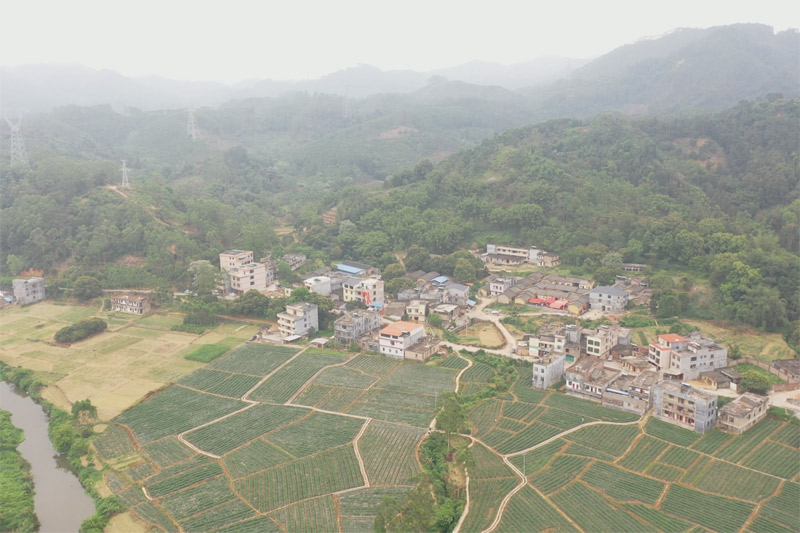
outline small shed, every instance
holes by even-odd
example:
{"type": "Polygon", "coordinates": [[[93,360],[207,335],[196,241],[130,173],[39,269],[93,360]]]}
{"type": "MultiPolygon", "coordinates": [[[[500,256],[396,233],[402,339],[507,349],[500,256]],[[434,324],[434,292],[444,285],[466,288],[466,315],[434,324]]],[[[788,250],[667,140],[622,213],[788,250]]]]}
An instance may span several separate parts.
{"type": "Polygon", "coordinates": [[[313,347],[320,348],[324,348],[327,343],[328,343],[330,339],[329,338],[319,337],[321,338],[316,338],[310,341],[310,343],[313,347]]]}

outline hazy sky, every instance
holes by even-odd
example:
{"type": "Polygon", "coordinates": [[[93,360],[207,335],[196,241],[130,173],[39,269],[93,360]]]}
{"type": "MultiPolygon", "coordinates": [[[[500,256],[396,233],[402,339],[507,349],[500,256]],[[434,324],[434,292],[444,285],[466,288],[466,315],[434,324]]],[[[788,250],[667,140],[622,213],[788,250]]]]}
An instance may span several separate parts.
{"type": "Polygon", "coordinates": [[[679,27],[705,27],[742,22],[760,22],[782,30],[800,27],[800,20],[791,0],[604,0],[480,0],[248,0],[209,1],[205,0],[8,0],[3,3],[0,36],[0,65],[9,66],[32,63],[77,63],[96,68],[109,68],[127,75],[157,74],[177,79],[234,82],[250,78],[291,79],[313,78],[363,62],[384,69],[407,69],[426,71],[460,64],[475,59],[510,64],[549,54],[580,58],[597,56],[643,37],[657,35],[679,27]]]}

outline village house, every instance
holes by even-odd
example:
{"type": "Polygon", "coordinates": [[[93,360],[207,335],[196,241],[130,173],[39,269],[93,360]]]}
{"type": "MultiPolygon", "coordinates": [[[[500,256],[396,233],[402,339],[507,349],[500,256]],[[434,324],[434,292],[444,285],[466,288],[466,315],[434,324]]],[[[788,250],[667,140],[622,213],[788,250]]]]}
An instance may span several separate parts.
{"type": "Polygon", "coordinates": [[[721,430],[729,433],[738,434],[742,434],[760,421],[767,415],[769,406],[769,398],[747,392],[743,394],[719,409],[717,426],[721,430]]]}
{"type": "Polygon", "coordinates": [[[253,261],[253,251],[235,250],[229,250],[219,255],[220,267],[223,272],[224,292],[240,295],[250,290],[265,291],[267,287],[273,280],[268,277],[268,270],[265,264],[253,261]]]}
{"type": "Polygon", "coordinates": [[[618,288],[609,286],[599,286],[591,290],[589,294],[591,310],[599,310],[603,312],[618,314],[624,312],[628,302],[629,297],[628,293],[618,288]]]}
{"type": "Polygon", "coordinates": [[[698,390],[685,383],[670,381],[661,381],[652,388],[654,416],[667,422],[704,434],[715,426],[717,419],[717,395],[698,390]]]}
{"type": "Polygon", "coordinates": [[[385,303],[384,290],[384,281],[372,278],[349,278],[342,284],[343,298],[345,302],[357,301],[362,303],[366,306],[381,306],[385,303]]]}
{"type": "Polygon", "coordinates": [[[648,361],[658,369],[675,378],[686,381],[698,378],[701,372],[706,372],[727,366],[727,349],[717,344],[712,340],[703,336],[698,332],[694,332],[687,338],[674,334],[660,334],[655,342],[649,344],[648,361]]]}
{"type": "Polygon", "coordinates": [[[290,253],[282,256],[282,260],[289,265],[292,271],[296,270],[304,263],[307,258],[307,256],[303,254],[296,254],[290,253]]]}
{"type": "Polygon", "coordinates": [[[601,400],[606,387],[620,374],[620,371],[605,367],[603,360],[592,358],[585,358],[575,363],[565,371],[566,389],[567,394],[597,401],[601,400]]]}
{"type": "Polygon", "coordinates": [[[558,382],[564,377],[564,370],[565,356],[562,354],[553,354],[548,356],[542,357],[533,363],[532,376],[532,386],[536,388],[543,389],[549,387],[558,382]]]}
{"type": "Polygon", "coordinates": [[[402,360],[413,360],[423,362],[429,360],[432,355],[438,351],[439,343],[438,339],[424,336],[424,325],[411,322],[400,321],[389,325],[379,331],[379,348],[382,355],[402,360]]]}
{"type": "Polygon", "coordinates": [[[513,277],[498,277],[490,282],[489,287],[489,293],[488,295],[492,297],[497,296],[507,291],[511,287],[516,285],[518,279],[513,277]]]}
{"type": "Polygon", "coordinates": [[[278,314],[278,327],[281,336],[290,341],[305,336],[312,330],[316,332],[319,330],[318,314],[318,305],[304,302],[289,304],[286,307],[286,311],[278,314]]]}
{"type": "Polygon", "coordinates": [[[380,328],[380,316],[379,312],[371,310],[357,310],[359,311],[346,312],[333,322],[334,336],[337,343],[344,344],[349,344],[364,335],[380,328]]]}
{"type": "Polygon", "coordinates": [[[304,280],[303,283],[305,287],[309,289],[309,291],[325,296],[330,296],[332,290],[331,285],[331,278],[326,276],[316,276],[304,280]]]}
{"type": "Polygon", "coordinates": [[[24,305],[31,304],[45,299],[45,282],[43,277],[27,277],[12,280],[12,286],[14,297],[19,304],[24,305]]]}
{"type": "Polygon", "coordinates": [[[699,377],[701,381],[710,388],[714,390],[724,388],[731,388],[735,390],[737,385],[741,380],[741,374],[729,367],[724,367],[714,370],[701,372],[699,377]]]}
{"type": "Polygon", "coordinates": [[[612,348],[617,345],[630,345],[631,330],[620,326],[601,325],[594,330],[585,329],[582,333],[582,344],[587,355],[597,357],[604,358],[608,357],[612,348]]]}
{"type": "Polygon", "coordinates": [[[658,381],[658,373],[650,369],[638,375],[622,374],[607,385],[602,400],[603,406],[640,414],[644,414],[651,406],[651,389],[658,381]]]}
{"type": "Polygon", "coordinates": [[[428,313],[428,305],[433,302],[428,300],[418,299],[414,299],[409,301],[405,308],[405,314],[408,316],[409,320],[420,323],[425,321],[428,313]]]}
{"type": "Polygon", "coordinates": [[[380,270],[373,266],[366,264],[353,261],[342,261],[336,265],[337,270],[356,277],[376,276],[380,275],[380,270]]]}
{"type": "Polygon", "coordinates": [[[110,297],[112,311],[119,312],[142,315],[151,312],[151,307],[150,302],[148,297],[143,295],[120,295],[110,297]]]}
{"type": "Polygon", "coordinates": [[[771,364],[772,368],[777,375],[791,383],[796,383],[800,382],[800,359],[784,359],[782,360],[774,360],[771,364]]]}

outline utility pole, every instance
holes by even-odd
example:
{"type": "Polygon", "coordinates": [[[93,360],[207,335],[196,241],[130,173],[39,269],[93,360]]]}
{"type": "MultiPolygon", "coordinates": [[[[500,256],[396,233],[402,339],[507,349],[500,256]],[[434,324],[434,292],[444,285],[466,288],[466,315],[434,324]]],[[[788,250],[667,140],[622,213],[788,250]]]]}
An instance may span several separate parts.
{"type": "Polygon", "coordinates": [[[122,164],[122,168],[120,170],[122,173],[122,188],[126,189],[130,189],[130,185],[128,173],[128,169],[126,165],[126,160],[121,160],[122,164]]]}
{"type": "Polygon", "coordinates": [[[189,108],[188,112],[187,133],[187,140],[195,141],[199,138],[200,134],[199,128],[197,124],[195,113],[193,108],[189,108]]]}
{"type": "Polygon", "coordinates": [[[21,132],[21,117],[19,117],[16,123],[12,123],[6,116],[5,120],[11,131],[11,145],[10,164],[14,165],[18,164],[30,169],[30,166],[21,132]]]}

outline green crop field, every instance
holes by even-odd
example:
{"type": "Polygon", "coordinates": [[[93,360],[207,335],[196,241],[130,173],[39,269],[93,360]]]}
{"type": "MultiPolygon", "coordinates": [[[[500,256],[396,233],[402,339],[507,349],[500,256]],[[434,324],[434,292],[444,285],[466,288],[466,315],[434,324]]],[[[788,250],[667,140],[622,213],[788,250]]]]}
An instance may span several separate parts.
{"type": "Polygon", "coordinates": [[[421,471],[414,454],[415,447],[424,433],[419,429],[372,421],[357,444],[362,452],[367,473],[370,483],[374,485],[402,485],[411,484],[411,479],[421,471]]]}
{"type": "Polygon", "coordinates": [[[230,353],[210,364],[208,368],[223,370],[239,373],[263,376],[267,375],[293,356],[297,354],[298,350],[293,348],[255,344],[246,344],[234,350],[230,353]]]}
{"type": "Polygon", "coordinates": [[[497,531],[502,532],[514,533],[526,531],[548,531],[569,532],[578,531],[558,510],[529,486],[526,486],[511,499],[501,521],[497,531]]]}
{"type": "Polygon", "coordinates": [[[249,399],[257,401],[277,403],[282,403],[288,401],[310,379],[319,371],[327,366],[344,362],[343,356],[324,354],[301,354],[272,375],[250,394],[249,399]]]}

